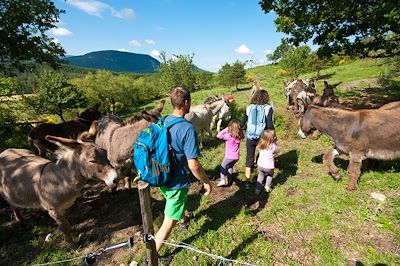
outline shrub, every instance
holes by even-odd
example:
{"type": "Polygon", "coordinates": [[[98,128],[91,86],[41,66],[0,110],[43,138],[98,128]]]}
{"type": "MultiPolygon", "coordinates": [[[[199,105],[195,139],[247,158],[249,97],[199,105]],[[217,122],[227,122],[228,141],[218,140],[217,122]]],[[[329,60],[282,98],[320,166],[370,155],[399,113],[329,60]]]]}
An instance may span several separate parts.
{"type": "Polygon", "coordinates": [[[278,78],[279,77],[286,76],[287,75],[287,71],[285,71],[285,70],[280,68],[280,69],[277,70],[275,74],[278,78]]]}

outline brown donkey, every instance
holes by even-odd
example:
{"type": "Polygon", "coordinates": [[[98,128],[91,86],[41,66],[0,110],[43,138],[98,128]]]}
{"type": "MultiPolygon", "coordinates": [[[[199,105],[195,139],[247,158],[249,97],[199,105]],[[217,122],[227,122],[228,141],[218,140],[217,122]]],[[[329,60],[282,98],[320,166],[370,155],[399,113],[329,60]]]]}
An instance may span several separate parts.
{"type": "Polygon", "coordinates": [[[49,214],[56,222],[63,233],[67,242],[72,243],[73,241],[70,231],[70,225],[65,216],[65,210],[72,206],[74,202],[79,195],[88,178],[96,177],[102,180],[109,186],[113,186],[113,182],[117,175],[116,171],[110,164],[107,158],[106,151],[102,149],[92,142],[47,136],[46,140],[50,141],[59,147],[56,152],[57,161],[53,162],[36,155],[29,150],[19,149],[7,149],[0,154],[0,194],[11,206],[14,211],[17,220],[21,221],[22,217],[17,208],[30,208],[46,210],[49,214]]]}
{"type": "Polygon", "coordinates": [[[80,133],[88,130],[92,122],[100,118],[101,114],[98,109],[101,104],[96,104],[96,105],[85,110],[80,114],[78,114],[78,117],[72,120],[57,124],[45,123],[39,125],[31,130],[28,134],[28,142],[32,148],[33,151],[38,155],[45,158],[47,150],[54,153],[58,146],[51,142],[46,140],[45,137],[47,135],[76,139],[80,133]]]}
{"type": "Polygon", "coordinates": [[[338,169],[334,164],[334,157],[338,155],[338,151],[349,155],[349,165],[347,169],[350,178],[348,187],[351,191],[357,188],[358,179],[361,173],[361,164],[364,159],[369,158],[384,160],[390,160],[400,158],[400,102],[391,102],[377,109],[348,110],[333,108],[325,108],[312,105],[309,107],[300,121],[300,126],[299,135],[304,138],[308,134],[314,130],[318,130],[327,135],[330,139],[334,141],[334,147],[324,154],[323,159],[329,170],[329,173],[337,180],[341,179],[338,169]]]}

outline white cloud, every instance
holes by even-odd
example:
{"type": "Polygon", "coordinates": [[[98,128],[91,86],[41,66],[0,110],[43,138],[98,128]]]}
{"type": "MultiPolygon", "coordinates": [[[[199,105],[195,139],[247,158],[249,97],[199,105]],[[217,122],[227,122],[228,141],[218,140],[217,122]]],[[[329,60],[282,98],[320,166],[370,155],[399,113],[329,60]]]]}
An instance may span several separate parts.
{"type": "Polygon", "coordinates": [[[134,11],[132,9],[124,8],[123,10],[119,11],[117,11],[113,9],[111,9],[111,14],[116,17],[118,18],[125,19],[132,19],[134,16],[134,11]]]}
{"type": "Polygon", "coordinates": [[[264,52],[264,54],[271,54],[274,52],[270,49],[266,49],[264,52]]]}
{"type": "Polygon", "coordinates": [[[69,36],[73,34],[72,32],[67,29],[59,27],[57,28],[53,28],[49,30],[50,33],[57,36],[69,36]]]}
{"type": "Polygon", "coordinates": [[[145,42],[150,45],[155,45],[155,41],[150,39],[146,39],[145,42]]]}
{"type": "Polygon", "coordinates": [[[129,52],[129,50],[125,48],[120,48],[118,49],[117,50],[117,51],[124,52],[129,52]]]}
{"type": "Polygon", "coordinates": [[[241,45],[235,49],[235,53],[236,52],[240,54],[247,54],[245,55],[253,54],[253,52],[245,45],[243,44],[241,45]]]}
{"type": "Polygon", "coordinates": [[[159,57],[160,56],[160,52],[156,50],[152,50],[151,53],[152,56],[155,57],[159,57]]]}
{"type": "Polygon", "coordinates": [[[141,43],[139,41],[135,40],[131,40],[130,42],[129,40],[129,44],[136,47],[141,47],[141,43]]]}
{"type": "Polygon", "coordinates": [[[110,11],[112,16],[123,19],[130,19],[134,17],[134,11],[133,9],[125,8],[120,11],[115,10],[113,7],[105,3],[99,1],[93,0],[66,0],[67,3],[77,8],[82,11],[86,12],[87,14],[95,16],[102,17],[102,13],[108,10],[110,11]]]}
{"type": "Polygon", "coordinates": [[[93,0],[66,0],[67,3],[89,14],[90,15],[98,16],[100,17],[102,12],[103,12],[111,7],[109,5],[102,2],[97,1],[93,0]]]}

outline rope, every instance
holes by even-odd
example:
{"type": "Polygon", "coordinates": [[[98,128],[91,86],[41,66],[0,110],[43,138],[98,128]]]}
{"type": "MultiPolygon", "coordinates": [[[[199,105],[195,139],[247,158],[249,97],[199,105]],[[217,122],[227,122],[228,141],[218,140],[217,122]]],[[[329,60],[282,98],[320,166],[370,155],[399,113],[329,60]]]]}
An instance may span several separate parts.
{"type": "Polygon", "coordinates": [[[243,262],[238,260],[234,260],[223,257],[222,256],[209,253],[202,251],[190,245],[183,242],[175,241],[172,240],[171,242],[166,240],[159,239],[153,238],[155,237],[151,235],[147,235],[149,240],[154,240],[174,247],[178,247],[190,250],[213,258],[219,261],[219,265],[228,265],[228,262],[230,262],[243,265],[251,266],[255,266],[257,265],[246,263],[248,262],[243,262]],[[177,244],[173,243],[175,242],[179,244],[177,244]]]}
{"type": "Polygon", "coordinates": [[[86,255],[64,260],[39,264],[34,264],[30,266],[40,266],[57,264],[64,263],[84,258],[83,262],[78,265],[84,265],[82,266],[90,265],[94,264],[96,261],[96,257],[100,256],[102,253],[111,251],[115,249],[126,247],[132,247],[134,242],[132,237],[130,237],[127,241],[119,244],[113,245],[109,247],[103,248],[98,249],[96,252],[92,253],[87,253],[86,255]]]}

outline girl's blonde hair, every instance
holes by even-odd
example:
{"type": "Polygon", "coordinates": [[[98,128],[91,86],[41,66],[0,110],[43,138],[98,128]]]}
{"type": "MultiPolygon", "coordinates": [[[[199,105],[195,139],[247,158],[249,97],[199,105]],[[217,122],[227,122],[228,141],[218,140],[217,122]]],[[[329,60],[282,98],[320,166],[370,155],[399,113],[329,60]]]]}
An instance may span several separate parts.
{"type": "Polygon", "coordinates": [[[233,137],[237,139],[242,139],[243,137],[243,132],[240,126],[239,120],[233,119],[228,123],[228,133],[233,137]]]}
{"type": "Polygon", "coordinates": [[[274,130],[268,129],[266,130],[264,130],[260,138],[258,145],[260,149],[268,149],[272,146],[270,145],[274,143],[277,141],[277,137],[274,130]]]}

